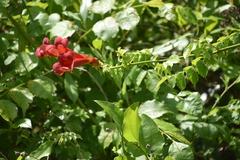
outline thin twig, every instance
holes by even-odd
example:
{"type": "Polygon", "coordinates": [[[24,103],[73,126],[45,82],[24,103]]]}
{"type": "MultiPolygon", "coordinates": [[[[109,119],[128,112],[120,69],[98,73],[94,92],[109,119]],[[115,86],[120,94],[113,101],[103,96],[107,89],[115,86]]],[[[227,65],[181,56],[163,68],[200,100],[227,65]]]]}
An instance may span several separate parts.
{"type": "Polygon", "coordinates": [[[100,85],[92,74],[85,69],[81,68],[76,68],[78,69],[85,72],[89,74],[89,75],[94,81],[97,85],[102,93],[103,93],[105,100],[108,101],[108,99],[105,93],[100,85]]]}

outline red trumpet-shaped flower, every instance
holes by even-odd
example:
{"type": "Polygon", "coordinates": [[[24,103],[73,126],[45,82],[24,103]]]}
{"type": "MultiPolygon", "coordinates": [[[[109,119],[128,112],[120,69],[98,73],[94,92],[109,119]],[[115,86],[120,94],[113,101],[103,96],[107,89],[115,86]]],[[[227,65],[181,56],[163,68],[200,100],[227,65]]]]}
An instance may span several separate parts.
{"type": "Polygon", "coordinates": [[[43,40],[43,44],[39,47],[37,48],[36,52],[36,56],[40,58],[44,57],[45,56],[54,57],[58,57],[58,62],[53,65],[53,69],[55,74],[61,75],[65,72],[68,71],[72,71],[74,67],[76,67],[87,64],[94,66],[100,66],[100,64],[97,58],[88,56],[83,54],[79,54],[75,52],[68,48],[68,39],[60,37],[56,37],[53,45],[50,44],[50,40],[48,38],[44,38],[43,40]]]}

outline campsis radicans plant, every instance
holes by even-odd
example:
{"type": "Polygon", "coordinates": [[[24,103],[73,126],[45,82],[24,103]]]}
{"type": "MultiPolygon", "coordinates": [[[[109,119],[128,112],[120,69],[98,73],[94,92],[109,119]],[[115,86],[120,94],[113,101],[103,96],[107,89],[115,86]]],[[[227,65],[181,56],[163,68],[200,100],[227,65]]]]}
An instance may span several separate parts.
{"type": "Polygon", "coordinates": [[[40,58],[44,57],[45,56],[53,57],[57,57],[59,62],[56,62],[53,66],[54,73],[60,75],[67,71],[72,71],[74,67],[82,66],[83,65],[88,64],[94,66],[100,66],[100,64],[97,58],[88,56],[84,54],[79,54],[75,52],[68,48],[68,38],[56,37],[53,45],[51,44],[50,43],[50,39],[45,37],[43,40],[43,44],[39,47],[36,50],[36,56],[40,58]]]}

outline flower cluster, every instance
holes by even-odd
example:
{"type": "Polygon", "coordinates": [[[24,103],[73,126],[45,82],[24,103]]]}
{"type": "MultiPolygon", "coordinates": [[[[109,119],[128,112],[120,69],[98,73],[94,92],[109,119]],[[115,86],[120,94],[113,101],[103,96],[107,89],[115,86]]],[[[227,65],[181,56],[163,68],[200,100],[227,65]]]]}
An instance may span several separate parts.
{"type": "Polygon", "coordinates": [[[36,52],[36,56],[40,58],[44,57],[45,56],[53,57],[57,57],[59,62],[55,63],[53,66],[54,73],[61,75],[65,72],[68,71],[72,71],[74,67],[76,67],[87,64],[94,66],[99,66],[100,64],[97,58],[88,56],[83,54],[79,54],[75,52],[68,48],[68,38],[56,37],[53,45],[50,44],[50,40],[48,38],[44,38],[43,40],[43,44],[39,47],[37,48],[36,52]]]}

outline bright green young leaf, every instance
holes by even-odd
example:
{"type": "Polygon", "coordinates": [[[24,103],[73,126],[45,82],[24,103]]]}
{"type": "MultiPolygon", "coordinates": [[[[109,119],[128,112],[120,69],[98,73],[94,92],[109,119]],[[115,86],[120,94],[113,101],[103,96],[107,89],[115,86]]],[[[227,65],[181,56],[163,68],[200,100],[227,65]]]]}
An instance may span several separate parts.
{"type": "Polygon", "coordinates": [[[205,61],[199,60],[196,64],[196,69],[199,74],[203,77],[206,77],[208,73],[208,69],[204,62],[205,61]]]}
{"type": "Polygon", "coordinates": [[[201,98],[200,99],[200,94],[197,92],[193,92],[185,98],[180,98],[180,101],[178,102],[176,107],[180,110],[180,111],[185,112],[189,114],[196,115],[196,116],[201,114],[202,112],[203,106],[203,102],[201,98]]]}
{"type": "Polygon", "coordinates": [[[36,67],[37,67],[39,59],[35,56],[35,53],[31,52],[22,52],[18,54],[18,58],[17,56],[15,63],[16,61],[16,67],[17,71],[22,73],[29,72],[36,67]]]}
{"type": "Polygon", "coordinates": [[[147,150],[146,154],[147,153],[153,153],[157,155],[162,153],[163,151],[163,147],[165,140],[162,134],[159,130],[157,125],[156,124],[150,117],[145,114],[143,114],[140,116],[142,120],[142,124],[140,128],[140,134],[139,136],[140,140],[140,144],[142,148],[147,150]],[[150,147],[145,147],[148,146],[150,147]]]}
{"type": "Polygon", "coordinates": [[[55,25],[50,31],[50,36],[51,38],[57,36],[66,37],[64,38],[72,36],[75,31],[75,29],[72,23],[72,22],[65,20],[60,22],[59,22],[55,24],[55,25]]]}
{"type": "Polygon", "coordinates": [[[176,77],[177,87],[178,85],[179,89],[184,90],[186,87],[186,82],[184,74],[184,72],[179,72],[176,77]]]}
{"type": "Polygon", "coordinates": [[[99,50],[101,50],[103,42],[101,39],[97,39],[93,41],[92,42],[93,47],[99,50]]]}
{"type": "Polygon", "coordinates": [[[128,8],[124,10],[120,12],[119,11],[115,18],[121,29],[126,30],[132,30],[139,22],[140,18],[138,14],[134,8],[128,8]]]}
{"type": "Polygon", "coordinates": [[[127,109],[124,114],[123,124],[122,129],[123,127],[123,137],[129,142],[139,142],[139,132],[140,126],[142,122],[142,121],[138,114],[138,110],[139,104],[137,103],[133,103],[135,104],[130,105],[127,109]]]}
{"type": "Polygon", "coordinates": [[[164,3],[163,4],[162,0],[151,0],[147,2],[141,2],[150,7],[154,7],[158,8],[162,6],[164,3]]]}
{"type": "Polygon", "coordinates": [[[138,109],[139,114],[145,114],[152,118],[156,118],[160,117],[165,114],[170,112],[170,111],[164,102],[160,102],[156,100],[151,100],[147,101],[140,105],[139,110],[138,109]]]}
{"type": "Polygon", "coordinates": [[[61,7],[71,6],[73,2],[73,0],[66,0],[68,1],[64,0],[54,0],[56,4],[63,6],[61,7]]]}
{"type": "Polygon", "coordinates": [[[78,97],[78,90],[77,85],[72,77],[69,73],[65,73],[64,82],[64,84],[65,90],[68,96],[73,102],[74,103],[75,103],[78,97]]]}
{"type": "Polygon", "coordinates": [[[135,160],[135,158],[133,157],[128,157],[124,155],[120,155],[116,157],[115,156],[114,160],[135,160]]]}
{"type": "Polygon", "coordinates": [[[22,128],[32,128],[32,124],[30,119],[26,118],[22,119],[21,119],[15,122],[12,127],[15,128],[21,127],[22,128]]]}
{"type": "Polygon", "coordinates": [[[119,130],[122,130],[123,118],[123,114],[124,114],[117,106],[112,103],[105,101],[95,100],[95,102],[99,105],[109,114],[116,124],[119,130]]]}
{"type": "Polygon", "coordinates": [[[98,0],[100,1],[96,1],[92,4],[91,9],[94,13],[103,14],[104,14],[111,10],[115,2],[115,0],[98,0]]]}
{"type": "Polygon", "coordinates": [[[170,146],[168,151],[168,155],[176,160],[194,160],[194,157],[193,152],[190,146],[182,143],[173,141],[173,142],[170,146]]]}
{"type": "Polygon", "coordinates": [[[49,156],[52,152],[52,147],[55,142],[53,141],[46,141],[46,142],[40,145],[37,149],[30,153],[30,155],[25,159],[28,160],[32,160],[41,159],[41,158],[49,156]]]}
{"type": "Polygon", "coordinates": [[[193,67],[189,66],[190,67],[186,67],[184,70],[186,71],[186,74],[191,83],[195,86],[193,87],[196,87],[196,85],[199,79],[198,75],[194,69],[193,67]]]}
{"type": "Polygon", "coordinates": [[[167,156],[167,158],[166,156],[164,160],[175,160],[175,159],[169,156],[167,156]]]}
{"type": "Polygon", "coordinates": [[[0,114],[4,120],[9,121],[10,121],[14,120],[17,116],[17,112],[18,110],[15,104],[7,100],[0,100],[0,114]]]}
{"type": "Polygon", "coordinates": [[[33,99],[33,96],[31,92],[26,88],[20,87],[16,87],[18,88],[14,88],[9,91],[9,94],[12,99],[22,108],[23,116],[25,116],[25,113],[28,108],[29,108],[29,104],[32,103],[33,99]]]}
{"type": "Polygon", "coordinates": [[[190,24],[196,25],[198,22],[198,21],[195,14],[193,13],[191,8],[186,7],[180,8],[179,6],[178,11],[178,12],[183,19],[190,24]]]}
{"type": "Polygon", "coordinates": [[[204,34],[207,35],[215,28],[218,23],[218,18],[213,16],[212,17],[211,15],[205,24],[204,30],[204,34]]]}
{"type": "Polygon", "coordinates": [[[55,93],[56,89],[55,85],[54,84],[53,80],[52,80],[47,77],[43,77],[43,76],[36,79],[32,80],[28,82],[28,87],[31,92],[37,96],[45,99],[50,99],[51,101],[52,97],[52,94],[55,93]]]}
{"type": "Polygon", "coordinates": [[[137,77],[136,81],[136,85],[139,86],[140,86],[140,85],[145,77],[147,73],[147,71],[143,70],[141,70],[141,71],[137,77]]]}
{"type": "Polygon", "coordinates": [[[166,134],[172,137],[181,142],[189,145],[191,144],[187,139],[183,137],[181,132],[180,129],[177,128],[172,124],[168,122],[166,122],[162,120],[158,119],[154,119],[155,122],[160,129],[166,134]]]}
{"type": "Polygon", "coordinates": [[[119,30],[119,28],[118,24],[115,19],[111,17],[108,17],[103,20],[99,21],[98,22],[94,24],[93,28],[93,32],[100,38],[105,41],[115,37],[119,30]]]}

